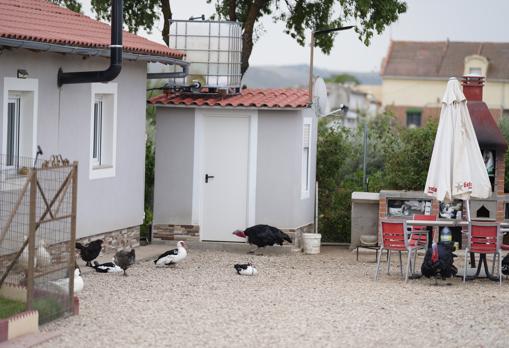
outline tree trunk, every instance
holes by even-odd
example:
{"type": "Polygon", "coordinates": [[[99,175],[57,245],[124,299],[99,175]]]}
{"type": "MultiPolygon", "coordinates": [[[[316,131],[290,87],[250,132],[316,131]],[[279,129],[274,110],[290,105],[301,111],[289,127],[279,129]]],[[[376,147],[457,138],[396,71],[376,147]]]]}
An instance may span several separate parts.
{"type": "Polygon", "coordinates": [[[229,20],[231,21],[235,21],[237,20],[236,11],[236,0],[230,0],[229,5],[229,20]]]}
{"type": "Polygon", "coordinates": [[[170,0],[161,0],[161,8],[162,10],[164,23],[162,31],[162,37],[167,46],[169,46],[169,33],[170,21],[172,18],[172,14],[170,4],[170,0]]]}
{"type": "Polygon", "coordinates": [[[243,76],[249,67],[249,59],[252,52],[253,46],[253,38],[254,26],[259,15],[260,10],[267,0],[254,0],[249,7],[245,22],[244,23],[242,38],[243,44],[241,58],[241,74],[243,78],[243,76]]]}

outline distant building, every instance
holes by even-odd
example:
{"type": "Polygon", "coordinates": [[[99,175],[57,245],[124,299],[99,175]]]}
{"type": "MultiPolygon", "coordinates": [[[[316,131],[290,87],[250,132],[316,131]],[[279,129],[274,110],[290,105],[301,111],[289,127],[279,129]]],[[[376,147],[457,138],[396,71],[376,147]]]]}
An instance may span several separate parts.
{"type": "Polygon", "coordinates": [[[379,103],[372,94],[368,93],[353,85],[332,83],[327,83],[327,93],[331,110],[338,110],[343,105],[348,107],[346,114],[340,115],[341,119],[333,122],[335,125],[342,126],[353,129],[357,127],[361,116],[374,117],[378,111],[379,107],[379,103]]]}
{"type": "Polygon", "coordinates": [[[509,43],[473,42],[453,42],[449,41],[433,42],[392,41],[387,55],[382,65],[381,75],[383,80],[382,89],[382,104],[385,109],[393,112],[401,124],[408,127],[419,127],[423,125],[431,118],[438,118],[440,113],[441,101],[449,77],[460,77],[464,75],[474,75],[486,77],[486,84],[483,97],[497,123],[502,116],[509,116],[509,49],[509,43]]]}

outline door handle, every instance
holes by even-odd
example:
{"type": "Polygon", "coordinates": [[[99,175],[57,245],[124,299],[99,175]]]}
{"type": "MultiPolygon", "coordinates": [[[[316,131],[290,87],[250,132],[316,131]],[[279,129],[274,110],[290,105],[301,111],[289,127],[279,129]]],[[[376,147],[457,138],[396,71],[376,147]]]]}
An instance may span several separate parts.
{"type": "Polygon", "coordinates": [[[214,176],[206,174],[205,177],[205,183],[208,183],[209,179],[215,178],[214,177],[214,176]]]}

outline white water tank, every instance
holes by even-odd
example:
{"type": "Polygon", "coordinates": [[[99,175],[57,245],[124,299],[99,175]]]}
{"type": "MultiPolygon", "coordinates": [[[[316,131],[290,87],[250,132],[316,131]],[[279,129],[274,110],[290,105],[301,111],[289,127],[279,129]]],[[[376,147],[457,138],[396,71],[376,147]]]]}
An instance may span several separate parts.
{"type": "Polygon", "coordinates": [[[186,53],[185,60],[191,63],[189,76],[185,79],[174,79],[175,85],[190,85],[194,81],[198,81],[211,92],[222,91],[233,93],[240,91],[241,81],[242,30],[240,23],[227,21],[173,20],[170,26],[170,36],[169,47],[186,53]]]}

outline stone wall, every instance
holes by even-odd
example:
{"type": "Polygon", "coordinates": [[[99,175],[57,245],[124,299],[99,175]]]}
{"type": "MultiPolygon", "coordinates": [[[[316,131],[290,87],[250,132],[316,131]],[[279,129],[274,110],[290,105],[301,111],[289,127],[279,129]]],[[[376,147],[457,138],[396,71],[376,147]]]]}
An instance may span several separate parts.
{"type": "Polygon", "coordinates": [[[88,243],[93,240],[102,239],[103,241],[102,248],[102,252],[110,252],[129,247],[134,248],[140,246],[140,226],[134,226],[127,228],[123,229],[104,233],[79,239],[76,241],[84,244],[88,243]]]}
{"type": "Polygon", "coordinates": [[[157,225],[153,225],[152,238],[166,240],[170,240],[185,239],[185,237],[199,237],[199,229],[200,229],[198,225],[185,225],[163,224],[159,224],[157,225]]]}
{"type": "MultiPolygon", "coordinates": [[[[160,224],[153,226],[153,232],[152,238],[156,239],[167,240],[172,240],[185,239],[191,237],[198,238],[200,229],[199,225],[184,225],[160,224]]],[[[314,232],[314,223],[309,224],[292,229],[281,229],[290,236],[295,244],[295,239],[298,234],[305,233],[310,233],[314,232]]]]}

